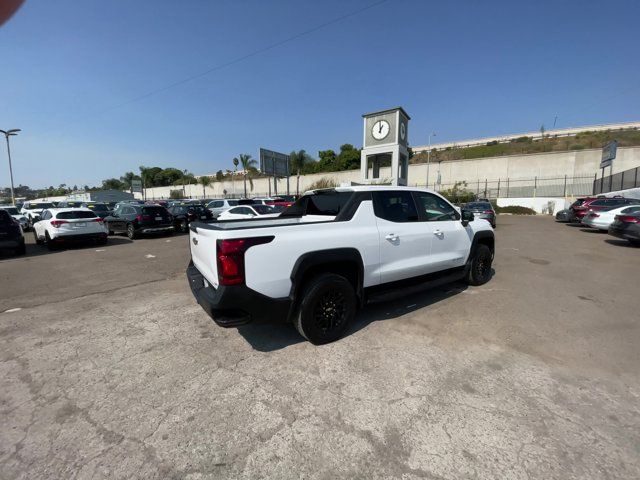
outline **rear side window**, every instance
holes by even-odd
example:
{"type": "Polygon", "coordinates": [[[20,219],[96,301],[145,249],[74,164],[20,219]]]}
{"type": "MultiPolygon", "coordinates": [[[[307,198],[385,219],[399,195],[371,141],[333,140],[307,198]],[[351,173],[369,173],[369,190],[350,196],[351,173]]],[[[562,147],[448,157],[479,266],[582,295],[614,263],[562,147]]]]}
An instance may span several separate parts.
{"type": "Polygon", "coordinates": [[[211,208],[219,208],[223,206],[223,202],[221,201],[216,201],[211,203],[211,208]]]}
{"type": "Polygon", "coordinates": [[[374,192],[373,195],[375,213],[377,217],[393,222],[401,223],[406,222],[419,221],[418,213],[411,192],[407,191],[390,191],[386,192],[374,192]]]}
{"type": "Polygon", "coordinates": [[[56,216],[56,218],[61,219],[85,219],[96,218],[95,212],[79,210],[81,211],[77,211],[59,212],[56,216]]]}
{"type": "MultiPolygon", "coordinates": [[[[238,205],[238,201],[236,200],[228,200],[227,202],[229,206],[236,206],[238,205]]],[[[222,206],[223,206],[223,204],[219,205],[222,206]]]]}
{"type": "Polygon", "coordinates": [[[589,205],[594,206],[603,206],[607,204],[607,201],[605,200],[598,200],[594,201],[589,205]]]}
{"type": "Polygon", "coordinates": [[[632,207],[628,207],[621,211],[621,213],[627,214],[631,213],[635,213],[640,212],[640,206],[634,206],[632,207]]]}

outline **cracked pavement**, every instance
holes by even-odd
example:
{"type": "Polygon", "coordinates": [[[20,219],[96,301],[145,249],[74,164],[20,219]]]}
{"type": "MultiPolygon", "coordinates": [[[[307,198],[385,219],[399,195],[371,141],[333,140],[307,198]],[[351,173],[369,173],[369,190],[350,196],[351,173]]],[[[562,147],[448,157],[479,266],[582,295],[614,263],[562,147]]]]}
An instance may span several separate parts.
{"type": "Polygon", "coordinates": [[[584,232],[545,218],[499,217],[495,276],[487,285],[471,289],[459,284],[366,307],[346,339],[319,348],[302,341],[291,326],[260,325],[227,330],[216,327],[193,300],[183,273],[188,259],[187,236],[130,241],[117,237],[101,252],[92,246],[51,253],[30,244],[26,258],[0,257],[0,311],[22,309],[0,315],[0,479],[212,479],[216,478],[519,479],[640,479],[640,364],[637,272],[640,266],[640,251],[602,234],[584,232]]]}

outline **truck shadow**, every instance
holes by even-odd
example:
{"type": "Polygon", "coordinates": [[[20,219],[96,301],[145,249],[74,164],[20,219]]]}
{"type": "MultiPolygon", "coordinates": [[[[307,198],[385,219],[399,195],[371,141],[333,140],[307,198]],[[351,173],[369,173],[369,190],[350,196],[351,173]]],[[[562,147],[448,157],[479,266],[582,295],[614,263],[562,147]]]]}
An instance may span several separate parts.
{"type": "MultiPolygon", "coordinates": [[[[343,338],[348,337],[364,329],[373,322],[391,320],[424,308],[464,292],[469,286],[463,282],[456,282],[431,289],[427,289],[408,294],[399,293],[394,297],[368,304],[358,313],[352,325],[345,334],[343,338]]],[[[279,350],[306,341],[296,330],[292,324],[286,323],[282,324],[250,324],[238,328],[238,332],[256,351],[267,352],[279,350]]],[[[492,269],[492,277],[496,271],[492,269]]]]}

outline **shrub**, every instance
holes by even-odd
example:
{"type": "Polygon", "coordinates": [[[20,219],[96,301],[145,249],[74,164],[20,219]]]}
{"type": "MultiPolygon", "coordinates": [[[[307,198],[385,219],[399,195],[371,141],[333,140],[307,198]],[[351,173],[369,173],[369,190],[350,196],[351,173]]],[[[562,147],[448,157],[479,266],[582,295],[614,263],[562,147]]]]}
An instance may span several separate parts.
{"type": "Polygon", "coordinates": [[[333,179],[329,177],[322,177],[307,187],[306,190],[312,190],[328,188],[333,188],[338,186],[338,183],[333,179]]]}
{"type": "Polygon", "coordinates": [[[568,148],[571,150],[582,150],[586,147],[584,145],[580,144],[573,144],[568,148]]]}
{"type": "Polygon", "coordinates": [[[537,213],[536,211],[530,208],[521,206],[517,206],[512,206],[501,207],[495,206],[495,210],[497,214],[507,213],[517,215],[536,215],[537,213]]]}
{"type": "Polygon", "coordinates": [[[179,199],[183,198],[184,194],[182,190],[171,190],[170,193],[170,198],[173,199],[179,199]]]}

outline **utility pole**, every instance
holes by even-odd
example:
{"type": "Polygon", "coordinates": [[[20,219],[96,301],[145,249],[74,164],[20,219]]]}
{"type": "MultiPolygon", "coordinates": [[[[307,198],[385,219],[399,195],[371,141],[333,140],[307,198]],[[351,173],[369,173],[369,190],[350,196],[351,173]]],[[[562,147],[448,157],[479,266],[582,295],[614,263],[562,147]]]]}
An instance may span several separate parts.
{"type": "Polygon", "coordinates": [[[426,182],[426,186],[428,189],[429,181],[429,171],[430,163],[431,143],[431,137],[437,135],[434,133],[430,133],[428,139],[428,157],[427,161],[426,182]]]}
{"type": "Polygon", "coordinates": [[[7,148],[10,174],[12,204],[15,205],[14,185],[13,178],[11,157],[9,137],[17,135],[22,129],[11,129],[6,131],[4,130],[0,130],[0,133],[4,134],[6,139],[7,148]]]}

